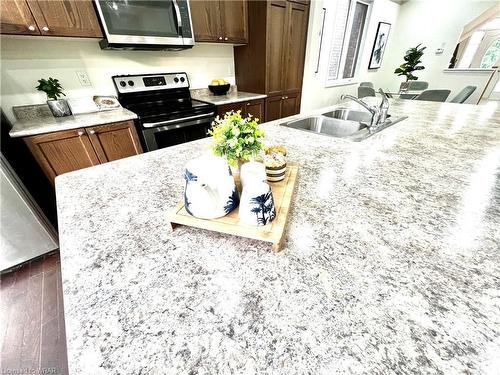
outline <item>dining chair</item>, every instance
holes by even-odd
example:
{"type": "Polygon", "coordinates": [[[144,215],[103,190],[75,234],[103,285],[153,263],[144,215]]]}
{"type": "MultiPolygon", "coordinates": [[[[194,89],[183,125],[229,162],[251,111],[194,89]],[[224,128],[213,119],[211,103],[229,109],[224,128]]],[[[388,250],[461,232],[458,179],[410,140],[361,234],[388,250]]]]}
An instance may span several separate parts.
{"type": "MultiPolygon", "coordinates": [[[[408,88],[408,91],[422,91],[427,89],[429,85],[428,82],[424,81],[420,81],[416,80],[418,81],[410,81],[408,88]]],[[[412,94],[402,94],[398,97],[401,99],[413,99],[418,95],[412,94]]]]}
{"type": "Polygon", "coordinates": [[[432,90],[426,90],[417,96],[414,100],[428,101],[441,102],[445,102],[449,95],[451,91],[452,90],[444,89],[434,89],[432,90]]]}
{"type": "Polygon", "coordinates": [[[474,86],[466,86],[452,99],[449,101],[452,103],[464,103],[472,94],[476,89],[478,87],[474,86]]]}
{"type": "Polygon", "coordinates": [[[376,97],[374,88],[369,87],[365,86],[359,86],[358,89],[358,98],[370,97],[376,97]]]}
{"type": "Polygon", "coordinates": [[[411,91],[416,91],[425,90],[429,87],[429,83],[425,81],[421,81],[415,80],[417,81],[410,81],[409,87],[408,90],[411,91]]]}
{"type": "Polygon", "coordinates": [[[374,88],[374,86],[372,82],[367,82],[367,81],[365,82],[360,82],[359,86],[362,87],[367,87],[374,88]]]}

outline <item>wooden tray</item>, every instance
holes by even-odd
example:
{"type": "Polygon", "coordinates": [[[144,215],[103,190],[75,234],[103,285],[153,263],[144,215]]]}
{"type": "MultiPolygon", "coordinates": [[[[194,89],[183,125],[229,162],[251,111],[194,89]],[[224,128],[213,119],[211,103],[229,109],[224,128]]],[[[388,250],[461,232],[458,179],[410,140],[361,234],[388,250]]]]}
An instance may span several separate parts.
{"type": "MultiPolygon", "coordinates": [[[[173,230],[179,225],[185,225],[214,231],[259,240],[272,243],[272,250],[277,252],[281,250],[284,240],[285,228],[297,179],[298,164],[288,163],[285,177],[282,181],[269,183],[272,189],[276,213],[276,217],[270,224],[263,226],[251,226],[240,222],[238,216],[239,208],[237,208],[229,214],[223,217],[215,219],[203,219],[195,218],[186,212],[183,201],[170,213],[169,218],[173,230]]],[[[239,187],[239,175],[235,175],[235,180],[239,187]]]]}

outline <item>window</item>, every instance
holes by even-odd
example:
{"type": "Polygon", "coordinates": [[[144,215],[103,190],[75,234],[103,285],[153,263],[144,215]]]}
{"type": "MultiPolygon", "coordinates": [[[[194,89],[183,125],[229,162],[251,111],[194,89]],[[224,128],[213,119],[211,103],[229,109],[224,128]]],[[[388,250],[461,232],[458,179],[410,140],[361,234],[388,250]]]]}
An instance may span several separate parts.
{"type": "Polygon", "coordinates": [[[480,68],[489,69],[498,64],[498,60],[500,59],[500,39],[496,39],[490,46],[485,53],[482,59],[480,64],[480,68]]]}
{"type": "Polygon", "coordinates": [[[458,65],[458,68],[466,69],[470,67],[473,59],[483,39],[485,32],[483,31],[475,31],[470,38],[468,42],[462,57],[458,65]]]}
{"type": "Polygon", "coordinates": [[[332,86],[342,84],[346,84],[352,82],[357,70],[363,44],[366,27],[369,16],[371,2],[368,0],[338,0],[335,11],[335,20],[328,64],[326,86],[332,86]]]}

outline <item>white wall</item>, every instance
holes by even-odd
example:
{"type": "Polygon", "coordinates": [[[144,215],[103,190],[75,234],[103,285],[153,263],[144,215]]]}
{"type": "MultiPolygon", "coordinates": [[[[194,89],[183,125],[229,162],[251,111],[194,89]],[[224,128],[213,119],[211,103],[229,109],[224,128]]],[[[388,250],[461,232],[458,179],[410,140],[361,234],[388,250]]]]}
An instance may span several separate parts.
{"type": "MultiPolygon", "coordinates": [[[[301,111],[313,109],[331,105],[339,101],[341,94],[348,94],[357,95],[357,86],[360,81],[374,81],[377,70],[367,70],[375,36],[379,22],[387,22],[392,25],[387,48],[394,44],[394,30],[398,15],[399,5],[389,0],[374,0],[367,31],[367,35],[363,47],[356,83],[349,85],[330,87],[325,87],[327,67],[333,27],[335,20],[335,0],[311,1],[308,38],[307,43],[302,98],[301,111]],[[321,28],[321,22],[323,14],[322,7],[327,8],[319,72],[315,73],[319,48],[319,35],[321,28]]],[[[382,64],[387,60],[384,56],[382,64]]]]}
{"type": "Polygon", "coordinates": [[[397,90],[404,77],[397,77],[393,72],[403,61],[403,57],[407,49],[420,43],[427,47],[422,62],[426,69],[416,74],[420,80],[429,81],[429,88],[447,88],[452,90],[451,98],[466,85],[474,84],[480,86],[468,102],[475,102],[480,94],[488,78],[488,74],[447,73],[442,71],[447,68],[455,47],[465,25],[493,6],[498,6],[498,1],[444,0],[411,0],[400,6],[397,25],[391,31],[393,38],[386,50],[382,66],[377,73],[372,75],[372,80],[376,87],[381,87],[392,90],[397,90]],[[435,54],[436,49],[440,48],[444,42],[444,52],[441,56],[435,54]]]}
{"type": "Polygon", "coordinates": [[[110,77],[117,74],[150,73],[184,71],[188,73],[192,89],[206,87],[213,78],[224,78],[234,84],[234,68],[233,47],[229,45],[220,45],[198,44],[192,49],[183,51],[125,51],[101,50],[97,40],[41,37],[1,36],[1,107],[9,118],[13,119],[11,108],[16,105],[43,103],[46,99],[45,95],[34,89],[38,79],[50,76],[59,79],[69,97],[79,97],[97,94],[116,94],[110,77]],[[81,86],[75,71],[86,71],[93,85],[89,88],[81,86]]]}

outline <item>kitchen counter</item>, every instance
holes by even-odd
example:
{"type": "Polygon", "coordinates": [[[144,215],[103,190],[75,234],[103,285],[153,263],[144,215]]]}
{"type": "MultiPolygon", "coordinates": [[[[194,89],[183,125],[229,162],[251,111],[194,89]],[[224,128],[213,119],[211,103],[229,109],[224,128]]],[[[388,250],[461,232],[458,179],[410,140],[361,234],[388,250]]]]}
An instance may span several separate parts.
{"type": "Polygon", "coordinates": [[[247,374],[422,373],[429,374],[496,373],[500,348],[500,112],[486,106],[392,100],[391,115],[409,115],[408,119],[358,143],[276,126],[279,121],[266,125],[268,140],[287,144],[289,160],[300,163],[298,183],[283,251],[274,254],[267,243],[186,227],[170,228],[167,215],[183,196],[183,165],[206,149],[209,138],[57,176],[56,185],[69,366],[71,374],[247,374]]]}
{"type": "Polygon", "coordinates": [[[267,95],[263,94],[250,93],[246,92],[238,91],[233,85],[229,92],[225,95],[215,95],[211,93],[208,89],[195,89],[191,90],[191,94],[192,98],[206,102],[216,105],[221,105],[253,100],[259,99],[263,99],[267,97],[267,95]]]}
{"type": "Polygon", "coordinates": [[[54,117],[52,116],[38,117],[18,121],[14,124],[12,129],[9,133],[11,137],[23,137],[59,131],[101,125],[116,122],[131,120],[137,118],[136,114],[124,108],[91,113],[80,114],[64,117],[54,117]]]}

